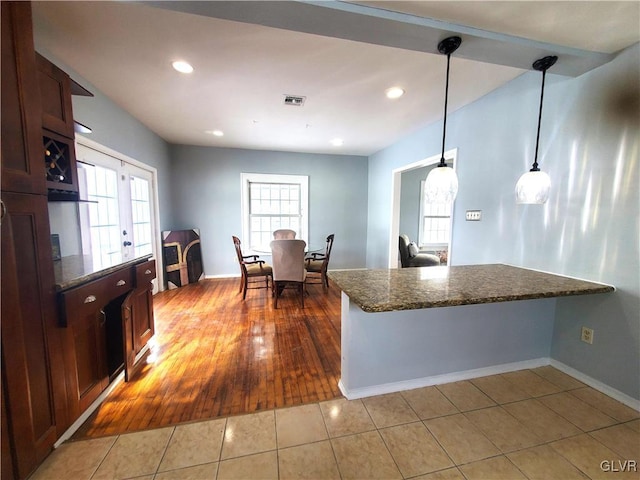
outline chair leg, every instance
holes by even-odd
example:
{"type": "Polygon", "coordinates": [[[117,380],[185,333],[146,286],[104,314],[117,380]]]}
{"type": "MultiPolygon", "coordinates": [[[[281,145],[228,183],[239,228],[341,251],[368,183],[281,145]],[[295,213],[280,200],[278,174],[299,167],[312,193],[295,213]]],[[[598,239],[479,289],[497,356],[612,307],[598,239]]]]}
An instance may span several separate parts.
{"type": "Polygon", "coordinates": [[[304,282],[300,282],[298,287],[299,293],[300,295],[302,308],[304,308],[304,282]]]}
{"type": "Polygon", "coordinates": [[[277,309],[279,293],[280,291],[280,284],[277,282],[273,282],[273,290],[275,295],[274,302],[274,308],[277,309]]]}
{"type": "Polygon", "coordinates": [[[243,289],[243,300],[245,300],[248,287],[248,277],[246,276],[244,276],[243,289]]]}

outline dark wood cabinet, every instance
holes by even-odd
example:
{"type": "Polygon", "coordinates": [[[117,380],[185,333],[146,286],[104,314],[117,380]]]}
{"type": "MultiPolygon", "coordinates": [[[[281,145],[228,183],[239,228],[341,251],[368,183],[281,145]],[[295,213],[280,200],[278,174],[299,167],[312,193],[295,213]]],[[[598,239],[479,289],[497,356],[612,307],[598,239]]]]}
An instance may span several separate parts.
{"type": "Polygon", "coordinates": [[[2,283],[1,296],[2,372],[5,406],[9,420],[9,435],[15,478],[24,478],[46,457],[65,425],[66,413],[66,388],[60,341],[60,330],[57,326],[56,299],[49,233],[47,198],[43,195],[22,194],[2,192],[2,200],[5,210],[1,228],[2,259],[1,266],[2,283]]]}
{"type": "Polygon", "coordinates": [[[151,282],[156,275],[155,260],[148,260],[132,265],[127,265],[100,278],[60,293],[62,324],[69,332],[75,374],[69,382],[69,391],[73,393],[70,399],[70,408],[77,416],[88,408],[124,369],[126,381],[130,380],[144,364],[144,360],[149,340],[154,332],[153,304],[151,282]]]}
{"type": "Polygon", "coordinates": [[[69,76],[65,72],[41,55],[36,53],[36,57],[38,73],[38,82],[40,91],[42,108],[42,127],[48,130],[59,134],[71,139],[74,139],[74,126],[72,109],[71,90],[71,81],[69,76]]]}
{"type": "Polygon", "coordinates": [[[2,478],[26,478],[49,453],[55,441],[68,425],[66,398],[66,373],[63,360],[62,333],[58,325],[45,177],[42,158],[41,109],[32,28],[31,4],[27,2],[1,2],[2,91],[1,95],[2,135],[1,160],[2,170],[1,271],[2,417],[2,478]]]}
{"type": "Polygon", "coordinates": [[[37,67],[37,76],[41,102],[42,146],[42,165],[46,174],[46,185],[50,192],[50,198],[57,200],[77,200],[78,184],[74,137],[75,139],[72,103],[72,83],[70,78],[65,72],[41,55],[36,53],[37,67]]]}
{"type": "Polygon", "coordinates": [[[24,193],[45,194],[46,189],[42,158],[41,109],[33,40],[31,10],[29,2],[3,2],[1,8],[1,46],[2,50],[1,79],[1,119],[2,191],[11,191],[24,193]]]}
{"type": "Polygon", "coordinates": [[[148,348],[148,343],[155,331],[154,326],[153,301],[152,293],[153,287],[151,282],[156,276],[156,265],[155,260],[150,260],[135,266],[136,289],[127,297],[122,307],[124,336],[125,366],[125,378],[128,382],[144,365],[144,361],[148,348]]]}
{"type": "Polygon", "coordinates": [[[1,479],[26,479],[51,451],[54,444],[100,394],[119,370],[126,369],[128,378],[141,365],[148,339],[153,333],[153,310],[147,270],[155,277],[155,262],[141,260],[108,273],[95,283],[90,282],[62,296],[56,290],[49,221],[48,199],[52,188],[59,192],[77,192],[73,123],[68,75],[40,60],[38,69],[33,41],[31,2],[11,2],[1,1],[1,156],[0,234],[1,246],[1,373],[0,378],[1,436],[1,479]],[[130,300],[125,314],[122,308],[126,299],[130,300]],[[136,269],[136,265],[146,265],[141,274],[136,269]],[[60,311],[61,299],[64,316],[60,311]]]}
{"type": "MultiPolygon", "coordinates": [[[[122,364],[122,357],[118,362],[117,357],[121,355],[121,335],[115,343],[115,352],[108,345],[114,335],[108,322],[120,324],[122,320],[119,313],[113,314],[114,309],[108,305],[118,298],[128,294],[133,288],[133,279],[130,267],[123,269],[62,293],[61,302],[63,309],[61,320],[65,327],[71,331],[73,359],[76,375],[71,381],[69,390],[73,393],[71,400],[71,408],[78,415],[87,409],[107,387],[111,378],[117,374],[118,364],[122,364]],[[110,358],[110,354],[116,358],[115,362],[110,358]]],[[[116,330],[120,332],[123,328],[116,324],[116,330]]],[[[119,310],[122,301],[116,306],[119,310]]]]}

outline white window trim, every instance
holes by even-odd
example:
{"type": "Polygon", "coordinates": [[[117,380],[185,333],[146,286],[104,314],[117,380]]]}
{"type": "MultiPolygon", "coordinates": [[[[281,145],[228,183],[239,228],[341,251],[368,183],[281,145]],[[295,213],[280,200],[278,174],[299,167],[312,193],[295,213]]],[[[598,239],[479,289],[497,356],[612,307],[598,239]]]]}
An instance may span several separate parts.
{"type": "Polygon", "coordinates": [[[249,213],[249,183],[286,183],[299,184],[301,191],[301,209],[300,238],[308,242],[308,226],[309,220],[308,211],[309,191],[308,189],[309,177],[302,175],[274,174],[256,173],[241,173],[241,198],[242,242],[248,242],[250,228],[249,224],[250,220],[249,213]]]}

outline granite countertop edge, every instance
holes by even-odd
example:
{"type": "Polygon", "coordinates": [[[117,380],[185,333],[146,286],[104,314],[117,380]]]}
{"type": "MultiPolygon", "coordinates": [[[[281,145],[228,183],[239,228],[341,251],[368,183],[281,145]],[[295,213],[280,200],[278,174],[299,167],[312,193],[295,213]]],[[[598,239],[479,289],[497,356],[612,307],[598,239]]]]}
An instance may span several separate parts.
{"type": "Polygon", "coordinates": [[[152,258],[152,254],[148,254],[107,267],[96,270],[88,269],[85,265],[92,265],[91,256],[87,255],[75,255],[62,258],[54,262],[55,284],[56,292],[61,292],[84,284],[103,277],[127,267],[132,266],[152,258]]]}
{"type": "Polygon", "coordinates": [[[603,288],[586,291],[569,291],[547,293],[543,292],[536,294],[509,295],[496,297],[484,297],[464,299],[454,299],[436,302],[431,301],[415,302],[407,302],[402,304],[392,303],[387,303],[371,304],[361,301],[357,298],[349,298],[366,313],[377,313],[395,311],[423,309],[469,305],[527,300],[586,295],[612,292],[616,289],[610,286],[603,286],[603,288]]]}
{"type": "MultiPolygon", "coordinates": [[[[394,311],[422,309],[493,303],[550,298],[606,293],[615,291],[614,287],[606,284],[579,279],[557,274],[541,272],[523,267],[518,267],[502,264],[496,264],[520,269],[544,275],[549,275],[549,278],[558,277],[567,280],[579,282],[582,286],[573,288],[567,285],[568,288],[555,290],[542,288],[536,292],[507,293],[500,295],[491,294],[487,295],[475,295],[471,292],[463,297],[454,295],[449,298],[425,299],[395,299],[388,301],[377,299],[370,299],[358,294],[357,285],[354,280],[341,278],[339,272],[328,272],[329,277],[351,300],[356,305],[366,313],[377,313],[394,311]]],[[[356,275],[363,279],[370,278],[382,270],[356,270],[356,275]]],[[[376,289],[372,286],[372,290],[376,289]]]]}

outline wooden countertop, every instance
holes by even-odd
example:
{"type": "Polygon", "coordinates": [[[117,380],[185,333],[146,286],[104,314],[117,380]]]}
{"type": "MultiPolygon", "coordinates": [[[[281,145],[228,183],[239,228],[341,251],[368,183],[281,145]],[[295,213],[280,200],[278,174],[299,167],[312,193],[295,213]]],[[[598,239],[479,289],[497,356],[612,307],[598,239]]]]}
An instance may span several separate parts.
{"type": "Polygon", "coordinates": [[[488,303],[612,292],[616,289],[609,285],[586,281],[554,274],[501,264],[453,266],[337,271],[328,272],[329,278],[357,305],[365,312],[381,312],[488,303]]]}
{"type": "Polygon", "coordinates": [[[98,267],[94,264],[93,257],[89,255],[74,255],[64,257],[60,260],[54,261],[54,270],[56,286],[56,291],[62,291],[102,277],[126,267],[140,263],[149,259],[152,255],[147,255],[122,262],[115,263],[109,266],[102,265],[98,267]]]}

